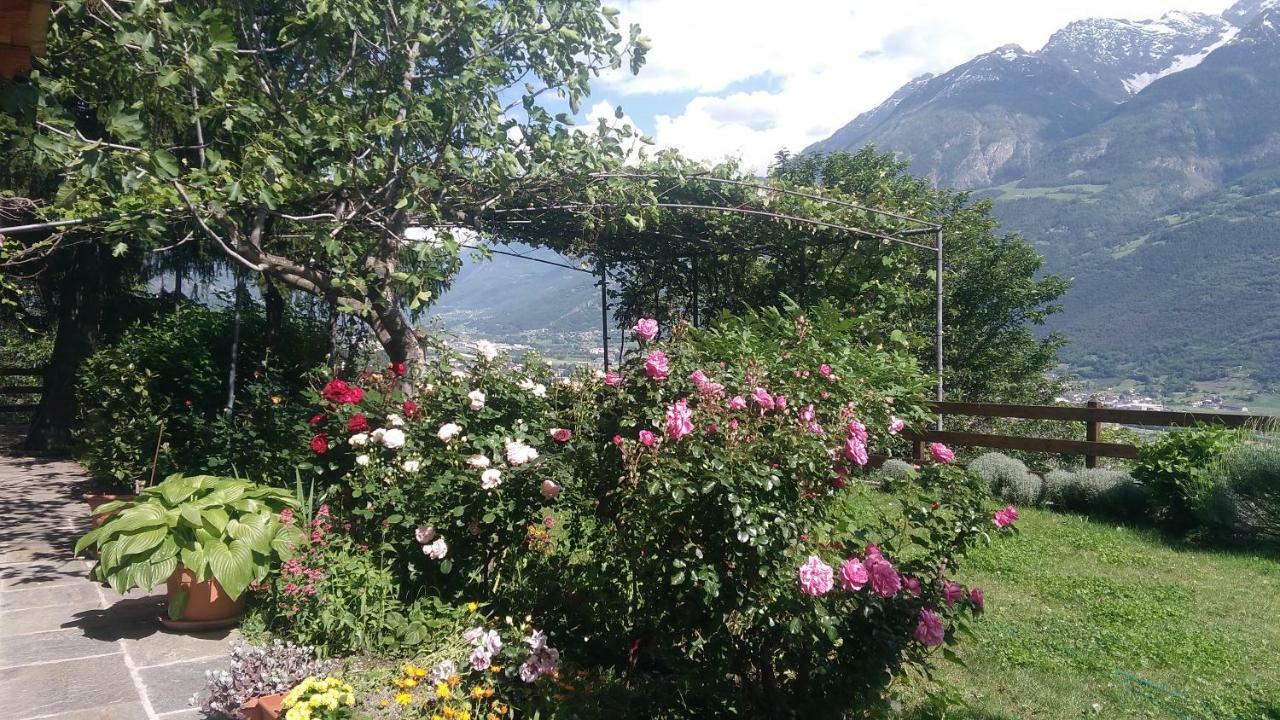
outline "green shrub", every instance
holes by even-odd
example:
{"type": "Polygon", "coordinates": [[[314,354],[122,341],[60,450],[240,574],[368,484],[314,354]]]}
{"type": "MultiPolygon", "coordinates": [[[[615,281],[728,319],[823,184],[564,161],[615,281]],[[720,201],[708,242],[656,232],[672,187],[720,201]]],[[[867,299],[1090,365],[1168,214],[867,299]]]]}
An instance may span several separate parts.
{"type": "Polygon", "coordinates": [[[242,314],[235,412],[226,415],[232,322],[230,311],[185,305],[127,329],[117,342],[98,351],[85,362],[77,381],[81,418],[80,440],[83,462],[97,481],[120,490],[132,490],[136,484],[177,472],[292,479],[292,466],[306,456],[297,449],[296,428],[305,418],[304,390],[307,372],[324,357],[326,343],[319,329],[298,321],[287,322],[279,352],[264,358],[265,322],[262,315],[248,310],[242,314]]]}
{"type": "Polygon", "coordinates": [[[1220,455],[1239,441],[1241,434],[1222,427],[1210,426],[1191,429],[1179,429],[1165,433],[1142,447],[1132,475],[1150,491],[1153,508],[1159,521],[1171,530],[1186,531],[1196,524],[1198,514],[1214,488],[1214,482],[1210,467],[1220,455]]]}
{"type": "Polygon", "coordinates": [[[1029,473],[1027,466],[1021,461],[997,452],[989,452],[981,455],[968,463],[968,469],[987,482],[990,491],[997,496],[1005,497],[1006,488],[1012,485],[1017,484],[1025,489],[1028,484],[1026,480],[1029,473]]]}
{"type": "Polygon", "coordinates": [[[908,480],[914,477],[917,471],[915,467],[912,463],[896,458],[890,458],[884,462],[876,473],[882,478],[889,481],[903,481],[908,480]]]}
{"type": "Polygon", "coordinates": [[[1077,471],[1057,470],[1048,473],[1044,478],[1043,501],[1061,509],[1077,512],[1105,515],[1123,519],[1141,520],[1148,512],[1149,502],[1147,489],[1135,482],[1127,472],[1101,469],[1086,469],[1077,471]]]}
{"type": "Polygon", "coordinates": [[[1228,450],[1212,468],[1216,481],[1214,489],[1201,510],[1201,518],[1211,534],[1221,540],[1237,542],[1280,542],[1280,437],[1273,435],[1262,435],[1254,440],[1228,450]]]}

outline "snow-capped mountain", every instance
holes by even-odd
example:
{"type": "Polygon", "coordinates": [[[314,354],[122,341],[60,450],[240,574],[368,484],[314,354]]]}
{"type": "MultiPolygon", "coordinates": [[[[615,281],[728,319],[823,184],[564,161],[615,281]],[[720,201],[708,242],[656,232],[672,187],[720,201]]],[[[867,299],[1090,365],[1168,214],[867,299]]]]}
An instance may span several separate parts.
{"type": "Polygon", "coordinates": [[[1172,12],[1152,21],[1085,19],[1062,28],[1034,53],[1006,45],[946,72],[905,85],[891,99],[809,150],[856,150],[869,143],[909,160],[912,171],[940,185],[973,190],[992,201],[1005,226],[1026,236],[1046,258],[1047,269],[1075,277],[1075,289],[1064,298],[1065,311],[1050,323],[1076,341],[1066,356],[1077,365],[1109,369],[1105,374],[1205,376],[1237,364],[1280,388],[1280,252],[1280,86],[1280,0],[1242,0],[1219,16],[1172,12]]]}
{"type": "Polygon", "coordinates": [[[1135,21],[1111,19],[1091,19],[1074,22],[1053,34],[1040,53],[1062,62],[1078,74],[1085,83],[1105,98],[1114,102],[1122,102],[1161,77],[1193,67],[1211,52],[1234,38],[1239,28],[1224,17],[1197,13],[1170,12],[1158,20],[1135,21]]]}

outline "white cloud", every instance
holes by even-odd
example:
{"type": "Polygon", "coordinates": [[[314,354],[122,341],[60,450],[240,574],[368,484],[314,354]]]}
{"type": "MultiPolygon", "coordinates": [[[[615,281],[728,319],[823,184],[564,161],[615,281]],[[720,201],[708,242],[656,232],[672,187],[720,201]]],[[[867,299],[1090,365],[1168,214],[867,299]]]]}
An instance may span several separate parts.
{"type": "Polygon", "coordinates": [[[1220,13],[1228,3],[1223,0],[1076,0],[1072,2],[1012,0],[920,0],[889,4],[880,0],[792,0],[786,3],[761,0],[630,0],[622,5],[625,22],[636,22],[653,42],[648,61],[637,77],[620,72],[603,77],[600,88],[627,104],[627,97],[696,92],[696,96],[684,106],[655,116],[653,131],[659,145],[678,147],[697,158],[714,159],[729,154],[740,155],[752,166],[761,169],[779,148],[797,150],[823,137],[888,96],[903,83],[924,72],[941,72],[1007,42],[1038,50],[1052,32],[1072,20],[1090,17],[1154,18],[1172,9],[1220,13]],[[768,90],[743,90],[743,84],[768,90]]]}

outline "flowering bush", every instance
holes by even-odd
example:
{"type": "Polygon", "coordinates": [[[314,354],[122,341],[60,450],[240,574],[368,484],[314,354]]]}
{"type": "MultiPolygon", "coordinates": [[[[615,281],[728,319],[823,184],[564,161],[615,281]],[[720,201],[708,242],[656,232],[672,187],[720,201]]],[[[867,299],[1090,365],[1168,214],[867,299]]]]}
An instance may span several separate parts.
{"type": "MultiPolygon", "coordinates": [[[[936,444],[923,468],[885,483],[889,493],[863,493],[860,481],[873,458],[899,447],[896,434],[929,418],[923,402],[929,383],[904,348],[889,349],[858,340],[865,330],[862,318],[829,306],[809,312],[769,310],[721,321],[710,330],[637,324],[638,349],[620,369],[601,378],[585,374],[557,383],[535,358],[516,368],[486,344],[466,359],[441,350],[433,364],[409,378],[398,368],[320,387],[309,433],[314,462],[328,477],[330,498],[350,521],[351,542],[395,578],[402,603],[425,596],[447,604],[482,596],[498,614],[535,614],[564,638],[573,656],[686,686],[666,695],[713,714],[752,703],[758,713],[780,708],[826,714],[876,700],[890,679],[908,666],[923,666],[983,604],[982,593],[949,580],[970,544],[1015,522],[1016,510],[986,511],[986,484],[955,466],[950,448],[936,444]]],[[[556,665],[554,654],[529,635],[532,661],[519,664],[519,676],[544,674],[556,665]]],[[[467,664],[493,663],[488,629],[479,628],[467,664]]]]}
{"type": "MultiPolygon", "coordinates": [[[[599,391],[596,436],[613,437],[610,443],[596,443],[591,463],[578,462],[562,503],[584,494],[578,512],[597,516],[592,567],[580,580],[587,609],[570,618],[599,654],[687,679],[707,701],[737,705],[742,690],[760,713],[809,710],[825,716],[877,697],[890,678],[908,664],[926,664],[931,648],[948,642],[965,619],[981,609],[982,597],[948,580],[968,545],[998,528],[984,508],[985,485],[953,465],[949,448],[932,447],[933,462],[883,496],[855,492],[854,487],[874,453],[883,452],[905,426],[923,423],[926,382],[907,353],[860,344],[861,320],[826,306],[805,315],[768,310],[701,330],[677,327],[660,346],[636,332],[642,348],[599,391]]],[[[574,459],[556,455],[551,465],[574,459]]]]}
{"type": "Polygon", "coordinates": [[[503,623],[489,622],[473,603],[468,619],[478,624],[461,633],[460,643],[452,643],[453,652],[435,656],[429,667],[408,662],[401,675],[392,680],[388,695],[379,701],[379,707],[391,710],[391,717],[401,720],[412,718],[504,718],[519,715],[537,716],[536,707],[547,706],[548,692],[559,682],[560,652],[549,644],[547,635],[526,622],[518,625],[509,618],[503,623]]]}

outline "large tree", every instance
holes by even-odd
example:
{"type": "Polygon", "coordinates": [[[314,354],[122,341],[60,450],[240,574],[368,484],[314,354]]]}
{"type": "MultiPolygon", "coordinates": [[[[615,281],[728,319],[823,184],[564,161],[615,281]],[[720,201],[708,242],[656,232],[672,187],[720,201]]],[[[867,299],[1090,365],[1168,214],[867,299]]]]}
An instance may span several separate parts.
{"type": "Polygon", "coordinates": [[[156,0],[71,0],[55,3],[46,57],[31,76],[35,99],[30,121],[2,128],[33,142],[35,165],[57,175],[57,188],[42,217],[88,219],[64,231],[70,237],[91,233],[121,255],[135,247],[203,242],[242,268],[325,299],[362,320],[394,361],[420,362],[423,354],[411,319],[457,268],[457,247],[452,228],[479,230],[495,208],[580,194],[587,171],[619,166],[625,134],[601,124],[588,133],[572,128],[567,112],[575,114],[593,75],[628,64],[634,73],[643,61],[645,44],[636,27],[619,30],[615,12],[592,0],[398,0],[196,0],[173,3],[156,0]]]}

